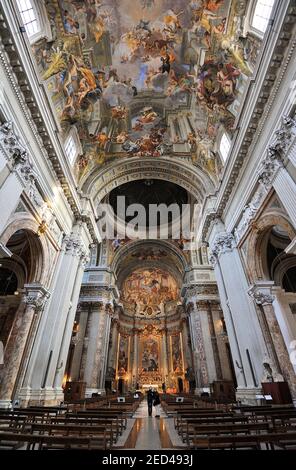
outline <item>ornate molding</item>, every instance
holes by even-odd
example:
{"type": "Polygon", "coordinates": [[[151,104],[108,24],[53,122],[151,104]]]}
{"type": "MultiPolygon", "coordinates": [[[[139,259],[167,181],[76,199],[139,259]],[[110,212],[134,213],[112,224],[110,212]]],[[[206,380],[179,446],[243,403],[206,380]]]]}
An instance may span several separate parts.
{"type": "Polygon", "coordinates": [[[0,125],[0,145],[3,152],[8,161],[10,161],[13,168],[26,163],[28,159],[28,155],[26,149],[21,143],[16,133],[15,133],[12,121],[7,121],[0,125]]]}
{"type": "Polygon", "coordinates": [[[237,227],[234,231],[236,240],[238,242],[240,241],[251,225],[257,214],[267,194],[266,187],[260,186],[251,200],[248,204],[246,204],[243,210],[242,217],[237,227]]]}
{"type": "Polygon", "coordinates": [[[220,255],[224,253],[233,251],[236,245],[235,240],[233,234],[228,232],[223,232],[225,233],[220,233],[216,236],[212,245],[211,248],[209,260],[213,267],[216,263],[220,255]]]}
{"type": "Polygon", "coordinates": [[[268,146],[267,150],[266,155],[259,168],[258,177],[258,181],[263,185],[266,190],[269,190],[271,186],[278,169],[283,166],[283,162],[287,155],[287,151],[291,144],[292,136],[295,136],[296,128],[296,121],[292,117],[284,115],[282,118],[281,126],[275,133],[272,143],[268,146]]]}
{"type": "Polygon", "coordinates": [[[218,290],[216,284],[202,284],[192,285],[188,284],[190,285],[184,286],[185,293],[184,296],[187,300],[186,305],[187,310],[189,308],[190,310],[190,305],[194,303],[192,299],[198,296],[218,295],[218,290]]]}

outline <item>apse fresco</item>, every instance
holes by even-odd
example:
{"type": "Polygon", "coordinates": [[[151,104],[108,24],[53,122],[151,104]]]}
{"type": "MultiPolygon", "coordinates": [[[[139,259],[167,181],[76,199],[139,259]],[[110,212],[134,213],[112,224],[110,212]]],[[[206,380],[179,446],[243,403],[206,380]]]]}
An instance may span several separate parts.
{"type": "Polygon", "coordinates": [[[159,369],[159,345],[157,340],[151,337],[149,338],[148,338],[143,341],[142,364],[142,372],[157,372],[159,369]]]}
{"type": "Polygon", "coordinates": [[[32,45],[41,77],[45,81],[65,136],[71,126],[76,126],[84,151],[76,165],[75,171],[78,178],[94,168],[102,166],[113,159],[134,156],[142,158],[146,156],[160,158],[171,151],[173,142],[186,142],[193,152],[192,164],[201,164],[212,172],[217,171],[213,146],[220,125],[232,132],[247,79],[251,75],[256,59],[258,44],[255,40],[243,35],[243,19],[247,2],[239,0],[146,0],[45,0],[52,36],[51,40],[43,39],[32,45]],[[167,127],[167,113],[183,108],[189,108],[190,128],[180,137],[167,127]],[[157,97],[159,105],[155,108],[150,97],[157,97]],[[142,96],[144,104],[140,110],[138,105],[142,96]]]}
{"type": "Polygon", "coordinates": [[[158,268],[151,268],[149,269],[139,269],[133,272],[125,281],[123,285],[121,299],[128,310],[133,310],[135,314],[137,314],[141,316],[150,317],[164,313],[166,304],[177,301],[179,292],[175,279],[168,273],[158,268]]]}

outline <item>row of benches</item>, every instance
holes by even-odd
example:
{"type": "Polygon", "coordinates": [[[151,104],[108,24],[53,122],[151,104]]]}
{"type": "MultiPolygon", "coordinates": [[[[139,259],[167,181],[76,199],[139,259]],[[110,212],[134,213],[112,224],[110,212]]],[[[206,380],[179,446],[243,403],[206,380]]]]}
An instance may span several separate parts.
{"type": "Polygon", "coordinates": [[[262,408],[258,407],[244,408],[237,408],[230,411],[224,411],[204,409],[188,408],[176,412],[174,419],[174,425],[183,442],[186,442],[189,448],[198,449],[222,448],[231,449],[244,448],[259,449],[265,446],[265,448],[274,448],[274,446],[281,448],[296,447],[296,408],[289,409],[285,407],[281,408],[262,408]]]}
{"type": "Polygon", "coordinates": [[[0,410],[0,448],[14,448],[23,447],[28,450],[61,449],[110,449],[116,442],[118,438],[126,428],[127,424],[127,417],[130,413],[130,407],[118,406],[115,404],[106,408],[77,409],[72,411],[58,407],[35,407],[10,411],[6,410],[0,410]]]}

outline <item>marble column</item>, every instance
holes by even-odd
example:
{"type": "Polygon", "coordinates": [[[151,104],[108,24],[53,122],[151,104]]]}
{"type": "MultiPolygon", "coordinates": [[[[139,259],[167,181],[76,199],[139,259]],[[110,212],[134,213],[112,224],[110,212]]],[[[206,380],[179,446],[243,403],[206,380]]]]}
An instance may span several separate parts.
{"type": "Polygon", "coordinates": [[[84,374],[84,380],[87,384],[86,395],[90,397],[92,393],[104,393],[105,391],[103,386],[105,366],[105,356],[104,352],[106,349],[106,342],[109,343],[109,335],[106,330],[108,311],[107,305],[103,302],[97,302],[92,304],[89,314],[88,343],[86,362],[84,374]]]}
{"type": "Polygon", "coordinates": [[[73,326],[78,302],[83,273],[86,265],[88,261],[88,257],[84,254],[85,255],[80,255],[78,267],[76,273],[74,284],[72,288],[72,294],[70,300],[68,312],[63,327],[63,334],[62,339],[60,345],[59,355],[57,361],[58,366],[55,371],[54,381],[53,385],[56,393],[63,393],[62,388],[63,381],[67,360],[72,334],[73,326]]]}
{"type": "Polygon", "coordinates": [[[41,314],[49,294],[45,288],[36,282],[36,284],[26,285],[25,293],[16,315],[10,336],[4,354],[4,367],[1,371],[0,380],[0,406],[5,407],[9,406],[10,401],[14,398],[18,375],[21,368],[24,354],[32,333],[32,329],[36,320],[36,316],[41,314]]]}
{"type": "Polygon", "coordinates": [[[117,353],[118,342],[119,326],[119,321],[118,314],[117,316],[113,316],[111,323],[111,344],[108,355],[108,367],[112,370],[112,374],[115,378],[116,367],[117,353]]]}
{"type": "Polygon", "coordinates": [[[207,300],[197,300],[196,305],[198,311],[199,317],[199,321],[200,331],[199,333],[202,337],[203,349],[205,356],[207,371],[207,385],[213,382],[217,378],[216,371],[216,365],[215,358],[212,345],[212,341],[211,332],[209,326],[209,321],[208,316],[209,306],[207,300]]]}
{"type": "Polygon", "coordinates": [[[273,181],[273,186],[283,206],[287,212],[293,224],[294,228],[296,228],[296,185],[294,181],[288,172],[284,167],[280,167],[277,172],[275,177],[273,181]]]}
{"type": "Polygon", "coordinates": [[[212,254],[211,259],[214,267],[228,334],[238,384],[237,393],[237,398],[247,403],[256,403],[256,395],[261,392],[261,379],[263,372],[263,359],[266,354],[266,347],[258,319],[255,307],[248,294],[249,285],[239,252],[236,246],[234,237],[231,233],[225,232],[219,232],[215,237],[211,247],[212,254]]]}
{"type": "Polygon", "coordinates": [[[191,367],[192,362],[191,357],[191,352],[189,346],[189,335],[187,322],[188,320],[187,315],[184,311],[184,313],[181,318],[181,328],[182,342],[183,348],[184,368],[185,373],[186,371],[189,367],[191,367]]]}
{"type": "MultiPolygon", "coordinates": [[[[221,370],[221,378],[227,380],[233,380],[231,365],[229,358],[227,349],[226,344],[229,341],[223,316],[223,314],[220,303],[219,301],[211,301],[209,302],[213,324],[212,325],[214,332],[215,338],[215,342],[217,349],[216,353],[219,357],[219,359],[221,370]]],[[[217,370],[217,378],[219,378],[219,374],[217,370]]]]}
{"type": "Polygon", "coordinates": [[[187,310],[190,317],[190,321],[192,341],[194,368],[196,379],[196,389],[198,394],[203,387],[209,387],[209,379],[208,372],[206,355],[202,331],[202,327],[201,323],[200,312],[196,304],[195,297],[187,304],[187,310]]]}
{"type": "Polygon", "coordinates": [[[53,404],[59,403],[64,397],[61,382],[57,385],[64,371],[66,365],[67,347],[70,342],[73,323],[77,304],[83,268],[80,260],[86,256],[79,234],[73,232],[70,236],[65,237],[57,263],[51,289],[53,293],[41,319],[34,344],[20,396],[28,402],[38,404],[42,403],[53,404]]]}
{"type": "Polygon", "coordinates": [[[294,404],[296,402],[296,377],[293,366],[290,360],[289,354],[279,325],[275,313],[273,304],[275,297],[269,293],[266,292],[266,290],[262,290],[254,285],[250,291],[250,294],[258,305],[262,306],[266,320],[271,336],[281,370],[280,371],[289,385],[290,390],[294,404]]]}
{"type": "Polygon", "coordinates": [[[111,321],[113,313],[113,309],[111,305],[112,304],[107,304],[106,309],[106,314],[105,333],[104,344],[102,360],[102,371],[101,373],[99,386],[102,391],[105,391],[105,380],[107,369],[108,355],[108,351],[110,335],[111,325],[111,321]]]}
{"type": "Polygon", "coordinates": [[[73,341],[75,347],[73,357],[72,364],[70,372],[71,380],[74,381],[78,381],[80,378],[80,373],[82,358],[84,342],[84,336],[85,338],[88,316],[88,311],[84,308],[80,308],[79,314],[78,327],[78,331],[76,336],[73,341]]]}
{"type": "Polygon", "coordinates": [[[220,357],[219,352],[217,339],[216,334],[213,317],[212,308],[212,303],[210,300],[208,303],[208,308],[207,312],[209,329],[209,333],[211,341],[214,360],[215,367],[216,371],[216,378],[217,380],[221,380],[223,378],[222,374],[222,370],[220,357]]]}

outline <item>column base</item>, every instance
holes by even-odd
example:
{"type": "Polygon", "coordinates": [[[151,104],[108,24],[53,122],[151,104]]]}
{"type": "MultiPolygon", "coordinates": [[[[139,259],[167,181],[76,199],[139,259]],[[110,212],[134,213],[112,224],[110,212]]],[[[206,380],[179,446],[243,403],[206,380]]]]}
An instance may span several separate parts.
{"type": "Polygon", "coordinates": [[[62,388],[54,388],[50,387],[42,389],[33,389],[29,387],[21,389],[18,396],[18,399],[20,403],[20,406],[24,407],[29,406],[53,406],[60,405],[64,400],[64,393],[62,388]]]}
{"type": "Polygon", "coordinates": [[[262,395],[263,391],[262,392],[262,388],[237,388],[236,393],[236,400],[239,401],[243,404],[250,405],[259,405],[261,400],[256,398],[256,395],[262,395]]]}
{"type": "Polygon", "coordinates": [[[105,395],[106,393],[105,389],[93,388],[86,388],[85,397],[86,398],[91,398],[93,393],[95,393],[99,395],[105,395]]]}

